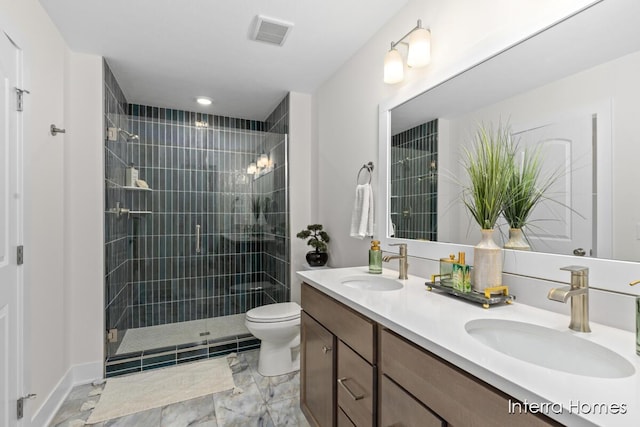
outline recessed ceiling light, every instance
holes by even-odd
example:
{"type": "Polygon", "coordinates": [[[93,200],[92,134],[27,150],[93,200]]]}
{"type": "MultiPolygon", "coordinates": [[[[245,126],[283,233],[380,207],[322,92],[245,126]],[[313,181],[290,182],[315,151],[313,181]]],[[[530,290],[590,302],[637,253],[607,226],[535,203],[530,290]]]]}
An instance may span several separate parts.
{"type": "Polygon", "coordinates": [[[207,97],[204,97],[200,96],[202,97],[197,97],[196,100],[199,104],[207,106],[212,104],[212,99],[207,97]]]}

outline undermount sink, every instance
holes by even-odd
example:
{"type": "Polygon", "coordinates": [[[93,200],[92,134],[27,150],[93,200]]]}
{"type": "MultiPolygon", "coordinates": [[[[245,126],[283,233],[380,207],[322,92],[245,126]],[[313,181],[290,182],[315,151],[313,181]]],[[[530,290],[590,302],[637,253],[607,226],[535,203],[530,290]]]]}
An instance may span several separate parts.
{"type": "Polygon", "coordinates": [[[631,363],[618,354],[600,345],[573,335],[569,331],[564,332],[528,323],[498,319],[476,319],[466,323],[465,328],[468,334],[483,344],[508,356],[543,367],[568,373],[584,376],[602,378],[623,378],[635,374],[635,368],[631,363]]]}
{"type": "Polygon", "coordinates": [[[369,275],[361,275],[357,276],[352,276],[341,279],[342,284],[349,287],[363,290],[376,291],[389,291],[401,289],[403,287],[402,283],[395,280],[384,277],[369,275]]]}

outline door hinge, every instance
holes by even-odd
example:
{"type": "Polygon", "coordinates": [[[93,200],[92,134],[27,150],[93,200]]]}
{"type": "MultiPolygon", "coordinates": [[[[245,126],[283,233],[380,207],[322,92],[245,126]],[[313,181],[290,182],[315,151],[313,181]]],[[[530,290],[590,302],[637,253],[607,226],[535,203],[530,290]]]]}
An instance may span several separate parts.
{"type": "Polygon", "coordinates": [[[118,336],[118,330],[114,328],[107,331],[107,342],[110,343],[117,342],[118,336]]]}
{"type": "Polygon", "coordinates": [[[23,98],[24,93],[28,94],[30,93],[29,91],[24,89],[20,89],[16,87],[17,99],[17,105],[16,109],[20,112],[23,111],[23,107],[24,103],[23,98]]]}
{"type": "Polygon", "coordinates": [[[28,395],[21,397],[17,400],[17,419],[22,419],[24,415],[24,400],[29,399],[35,398],[37,394],[28,394],[28,395]]]}
{"type": "Polygon", "coordinates": [[[17,265],[22,265],[24,262],[24,249],[23,245],[19,245],[18,247],[17,245],[17,265]]]}

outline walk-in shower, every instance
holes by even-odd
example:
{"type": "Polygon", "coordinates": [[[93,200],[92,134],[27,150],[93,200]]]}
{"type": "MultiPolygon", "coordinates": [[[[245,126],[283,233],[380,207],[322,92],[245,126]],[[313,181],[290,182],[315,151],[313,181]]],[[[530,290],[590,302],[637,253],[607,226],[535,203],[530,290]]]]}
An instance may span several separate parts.
{"type": "Polygon", "coordinates": [[[119,129],[117,141],[105,138],[105,280],[106,375],[117,375],[257,346],[257,342],[244,327],[244,313],[255,306],[290,300],[288,223],[289,215],[287,172],[286,99],[265,122],[251,121],[127,103],[105,63],[106,127],[119,129]],[[127,168],[133,168],[148,188],[126,185],[127,168]],[[127,214],[113,215],[115,205],[127,214]]]}

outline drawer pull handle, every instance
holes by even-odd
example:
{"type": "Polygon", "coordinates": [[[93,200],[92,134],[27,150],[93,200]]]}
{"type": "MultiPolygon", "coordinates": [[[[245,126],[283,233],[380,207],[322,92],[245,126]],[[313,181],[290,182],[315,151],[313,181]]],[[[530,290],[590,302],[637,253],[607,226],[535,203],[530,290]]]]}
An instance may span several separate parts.
{"type": "Polygon", "coordinates": [[[340,378],[337,380],[339,384],[343,387],[353,400],[359,400],[365,397],[363,396],[365,395],[357,395],[352,392],[347,386],[345,382],[349,379],[345,377],[342,378],[340,378]]]}
{"type": "Polygon", "coordinates": [[[331,351],[332,349],[332,348],[325,345],[323,345],[322,350],[323,353],[325,354],[331,351]]]}

